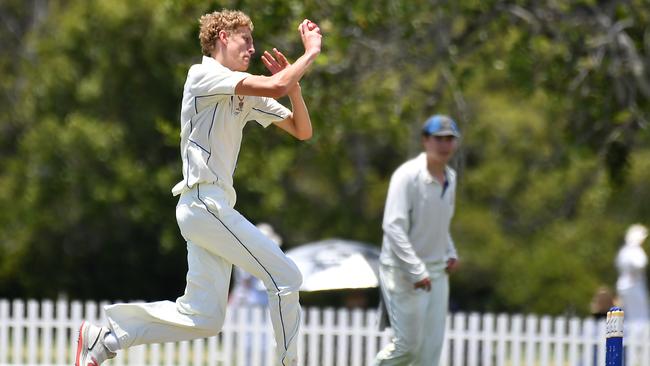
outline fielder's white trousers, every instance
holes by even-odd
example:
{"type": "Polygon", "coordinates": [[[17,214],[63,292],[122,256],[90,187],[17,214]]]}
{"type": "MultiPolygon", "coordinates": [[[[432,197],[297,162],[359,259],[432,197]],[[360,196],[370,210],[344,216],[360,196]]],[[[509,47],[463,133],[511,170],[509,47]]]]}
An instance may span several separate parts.
{"type": "Polygon", "coordinates": [[[382,265],[380,267],[380,274],[381,288],[394,336],[391,342],[377,354],[375,365],[386,366],[390,365],[411,366],[438,366],[444,338],[445,323],[447,314],[449,293],[448,276],[444,269],[447,264],[441,263],[434,263],[426,265],[432,284],[430,292],[421,289],[415,290],[414,284],[401,268],[382,265]]]}
{"type": "Polygon", "coordinates": [[[221,330],[224,321],[232,264],[238,266],[262,280],[268,290],[270,314],[275,335],[278,365],[295,365],[297,361],[297,343],[300,319],[300,309],[298,292],[303,278],[296,265],[268,238],[232,207],[234,199],[218,186],[200,184],[182,194],[177,205],[176,215],[180,230],[187,243],[188,272],[185,293],[174,302],[164,301],[149,303],[131,303],[110,305],[105,308],[110,327],[120,342],[120,349],[142,344],[172,342],[212,336],[221,330]]]}

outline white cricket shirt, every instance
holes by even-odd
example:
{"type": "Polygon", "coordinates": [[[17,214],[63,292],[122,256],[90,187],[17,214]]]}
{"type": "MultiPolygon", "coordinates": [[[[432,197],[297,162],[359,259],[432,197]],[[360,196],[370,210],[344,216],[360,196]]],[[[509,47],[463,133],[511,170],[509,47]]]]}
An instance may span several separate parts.
{"type": "Polygon", "coordinates": [[[632,288],[640,284],[645,289],[646,278],[645,267],[647,266],[648,260],[647,256],[640,243],[626,243],[620,250],[616,258],[615,263],[619,273],[619,277],[617,281],[617,290],[624,290],[632,288]]]}
{"type": "Polygon", "coordinates": [[[432,177],[427,168],[426,154],[422,153],[416,157],[404,163],[394,172],[390,182],[383,219],[383,229],[384,233],[380,260],[382,264],[400,267],[406,271],[414,282],[427,278],[426,264],[435,263],[443,264],[450,258],[458,258],[449,229],[454,210],[456,183],[456,172],[447,166],[445,170],[447,182],[444,186],[432,177]]]}
{"type": "Polygon", "coordinates": [[[200,183],[217,184],[229,194],[234,205],[235,195],[233,184],[233,177],[241,144],[243,128],[248,120],[255,120],[265,127],[275,122],[284,120],[291,115],[291,111],[272,98],[252,96],[240,96],[234,94],[236,85],[250,74],[245,72],[232,71],[211,57],[204,56],[201,64],[194,64],[189,70],[184,89],[181,111],[181,141],[180,146],[183,165],[183,180],[172,189],[173,195],[178,195],[200,183]]]}

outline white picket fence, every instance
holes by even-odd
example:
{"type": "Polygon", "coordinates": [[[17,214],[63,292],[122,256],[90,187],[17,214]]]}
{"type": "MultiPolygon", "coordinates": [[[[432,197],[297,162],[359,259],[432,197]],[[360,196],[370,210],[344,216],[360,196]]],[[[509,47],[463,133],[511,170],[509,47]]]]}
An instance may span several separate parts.
{"type": "MultiPolygon", "coordinates": [[[[460,366],[605,366],[604,323],[586,319],[529,315],[485,314],[456,313],[449,316],[443,355],[441,365],[460,366]]],[[[82,319],[103,322],[102,303],[89,302],[0,300],[0,365],[72,365],[74,361],[77,331],[82,319]]],[[[106,365],[184,365],[273,366],[273,337],[267,313],[260,308],[238,309],[230,308],[223,330],[218,336],[186,342],[137,346],[122,352],[106,365]]],[[[304,310],[299,346],[301,365],[318,366],[361,366],[370,365],[377,351],[390,341],[391,331],[378,332],[375,311],[309,308],[304,310]]],[[[627,366],[650,366],[650,332],[646,328],[638,336],[625,338],[627,366]]]]}

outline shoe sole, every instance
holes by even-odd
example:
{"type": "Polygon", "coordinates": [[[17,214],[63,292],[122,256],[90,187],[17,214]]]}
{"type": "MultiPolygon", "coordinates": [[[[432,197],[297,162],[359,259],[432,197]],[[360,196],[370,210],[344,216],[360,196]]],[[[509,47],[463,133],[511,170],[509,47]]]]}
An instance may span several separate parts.
{"type": "Polygon", "coordinates": [[[77,348],[75,366],[82,366],[84,365],[80,365],[80,356],[82,356],[82,353],[84,349],[85,348],[83,344],[84,338],[84,328],[87,322],[83,321],[79,329],[79,334],[77,344],[77,348]]]}

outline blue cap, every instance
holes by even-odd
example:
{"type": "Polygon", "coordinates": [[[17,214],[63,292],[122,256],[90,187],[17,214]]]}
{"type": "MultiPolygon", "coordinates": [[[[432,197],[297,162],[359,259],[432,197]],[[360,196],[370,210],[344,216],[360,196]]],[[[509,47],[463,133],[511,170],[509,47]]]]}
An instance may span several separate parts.
{"type": "Polygon", "coordinates": [[[451,136],[460,137],[460,133],[458,128],[456,124],[450,117],[443,115],[434,115],[425,121],[422,129],[422,133],[426,135],[443,136],[451,136]]]}

